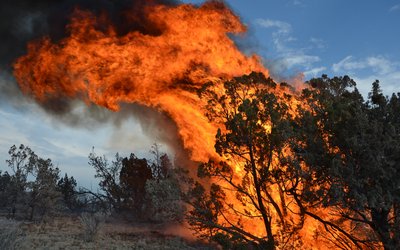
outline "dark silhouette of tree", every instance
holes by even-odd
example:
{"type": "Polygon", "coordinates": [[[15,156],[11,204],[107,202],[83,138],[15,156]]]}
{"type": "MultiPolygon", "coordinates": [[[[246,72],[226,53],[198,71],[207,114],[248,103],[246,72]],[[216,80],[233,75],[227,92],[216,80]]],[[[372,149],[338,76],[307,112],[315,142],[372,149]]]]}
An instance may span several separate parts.
{"type": "Polygon", "coordinates": [[[77,199],[77,192],[78,192],[76,188],[77,187],[77,183],[73,176],[69,177],[68,176],[66,172],[64,176],[65,177],[60,178],[60,179],[57,184],[57,189],[62,195],[62,199],[64,204],[69,210],[73,210],[77,208],[79,204],[77,203],[79,203],[77,199]]]}
{"type": "Polygon", "coordinates": [[[93,166],[96,171],[95,177],[100,179],[99,185],[103,193],[96,194],[89,192],[104,203],[109,205],[112,209],[118,212],[124,211],[130,213],[139,218],[144,216],[145,208],[145,196],[146,192],[145,187],[147,180],[152,179],[152,171],[146,159],[139,159],[133,153],[128,157],[122,157],[117,154],[116,153],[115,160],[109,164],[106,158],[97,156],[93,152],[89,156],[89,165],[93,166]]]}
{"type": "Polygon", "coordinates": [[[12,172],[11,181],[8,192],[9,196],[8,203],[10,204],[12,217],[15,217],[18,208],[21,208],[26,201],[25,192],[27,188],[27,178],[33,167],[33,166],[37,159],[37,155],[28,147],[27,147],[22,144],[17,148],[14,144],[9,151],[10,159],[6,160],[6,161],[12,172]]]}
{"type": "Polygon", "coordinates": [[[11,177],[7,171],[3,173],[0,170],[0,200],[2,201],[0,204],[0,208],[4,208],[8,206],[9,193],[8,193],[11,183],[11,177]]]}
{"type": "Polygon", "coordinates": [[[153,156],[154,157],[152,162],[150,166],[152,171],[152,174],[153,178],[159,182],[160,180],[165,179],[167,178],[169,173],[172,169],[172,164],[167,154],[160,151],[160,145],[156,143],[154,143],[151,148],[150,152],[153,156]]]}
{"type": "Polygon", "coordinates": [[[112,161],[110,165],[105,156],[101,157],[93,152],[89,154],[89,165],[93,167],[96,171],[95,178],[98,178],[100,180],[99,185],[102,193],[96,194],[90,191],[85,191],[96,198],[100,202],[108,209],[112,209],[117,210],[121,209],[122,203],[122,190],[119,177],[122,166],[122,162],[123,158],[118,155],[120,154],[115,154],[115,161],[112,161]]]}
{"type": "Polygon", "coordinates": [[[123,194],[123,207],[128,210],[133,210],[139,217],[143,216],[145,205],[145,196],[146,192],[145,188],[146,182],[152,178],[152,171],[146,159],[141,159],[137,158],[133,153],[129,157],[122,158],[122,167],[120,173],[120,181],[121,187],[123,194]]]}

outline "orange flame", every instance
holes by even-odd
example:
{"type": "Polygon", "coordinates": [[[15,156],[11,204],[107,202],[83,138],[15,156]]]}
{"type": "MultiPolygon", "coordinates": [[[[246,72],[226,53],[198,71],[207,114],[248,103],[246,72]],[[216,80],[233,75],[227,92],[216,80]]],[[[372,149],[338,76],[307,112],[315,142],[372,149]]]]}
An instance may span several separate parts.
{"type": "Polygon", "coordinates": [[[181,5],[177,7],[169,7],[161,5],[148,7],[145,11],[150,21],[162,29],[162,34],[154,36],[142,34],[136,31],[119,37],[111,25],[102,30],[95,28],[103,24],[103,18],[98,18],[87,12],[76,10],[68,29],[71,35],[55,45],[47,38],[28,44],[28,54],[18,59],[14,66],[14,73],[22,90],[26,93],[32,94],[39,102],[45,102],[50,98],[66,97],[73,98],[83,98],[86,102],[100,105],[115,111],[119,109],[119,102],[136,103],[157,108],[169,114],[176,123],[185,147],[192,151],[192,160],[205,161],[214,154],[213,149],[215,131],[208,122],[199,108],[197,95],[187,89],[198,87],[213,77],[231,77],[259,70],[268,76],[268,72],[262,65],[256,56],[249,57],[242,54],[227,34],[241,34],[245,29],[238,17],[221,3],[211,2],[198,8],[192,5],[181,5]]]}
{"type": "MultiPolygon", "coordinates": [[[[245,56],[236,46],[228,35],[244,33],[246,29],[237,16],[223,4],[218,2],[208,2],[199,7],[187,4],[173,7],[158,5],[147,6],[144,11],[148,19],[161,30],[160,34],[150,35],[135,31],[119,36],[113,26],[107,23],[105,17],[98,18],[88,12],[76,10],[68,27],[69,36],[56,43],[47,38],[28,44],[28,54],[17,60],[14,66],[14,74],[23,92],[32,95],[40,104],[59,98],[81,99],[88,103],[93,103],[118,112],[120,103],[136,103],[155,108],[167,113],[176,123],[185,148],[190,150],[192,160],[205,162],[217,156],[214,149],[216,129],[217,125],[209,122],[205,116],[195,91],[205,83],[221,77],[226,78],[247,74],[253,71],[263,72],[268,77],[268,70],[264,68],[257,56],[245,56]]],[[[307,221],[306,228],[302,233],[303,239],[309,238],[318,226],[307,221]]],[[[255,223],[247,225],[255,232],[263,232],[255,223]]],[[[240,176],[240,166],[238,165],[236,174],[240,176]]],[[[292,103],[294,108],[298,103],[292,103]]]]}

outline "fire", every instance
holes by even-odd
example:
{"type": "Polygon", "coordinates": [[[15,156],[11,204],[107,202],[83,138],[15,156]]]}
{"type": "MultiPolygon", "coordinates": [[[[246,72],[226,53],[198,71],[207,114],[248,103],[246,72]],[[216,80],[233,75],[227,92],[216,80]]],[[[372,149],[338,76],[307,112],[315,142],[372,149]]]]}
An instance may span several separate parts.
{"type": "MultiPolygon", "coordinates": [[[[144,34],[138,31],[133,31],[123,35],[118,35],[115,28],[106,16],[97,17],[91,13],[77,9],[74,14],[68,27],[69,36],[56,43],[47,38],[32,42],[28,46],[28,53],[17,60],[14,66],[14,74],[23,92],[31,96],[39,102],[44,104],[57,98],[80,99],[89,104],[99,105],[118,112],[120,103],[136,103],[157,109],[168,114],[175,121],[184,145],[191,153],[191,160],[205,162],[209,159],[218,157],[214,149],[217,124],[210,123],[205,116],[195,90],[199,88],[205,83],[220,78],[229,78],[249,73],[253,71],[261,72],[268,77],[268,71],[257,56],[247,56],[240,51],[229,36],[231,34],[241,34],[247,30],[238,17],[221,2],[208,2],[199,7],[187,4],[177,6],[149,5],[144,11],[145,15],[158,32],[154,34],[144,34]]],[[[319,226],[307,220],[306,229],[302,234],[306,240],[319,226]]],[[[246,227],[263,234],[263,228],[250,222],[246,227]]],[[[238,177],[242,172],[238,163],[236,169],[238,177]]],[[[298,104],[294,98],[292,108],[298,104]]]]}
{"type": "Polygon", "coordinates": [[[153,35],[143,34],[137,31],[131,32],[123,36],[118,36],[113,26],[105,21],[106,17],[98,18],[88,12],[76,10],[68,27],[70,36],[57,43],[53,43],[47,38],[28,44],[28,54],[18,59],[14,66],[16,78],[23,92],[33,95],[36,100],[43,103],[53,98],[66,97],[71,98],[81,98],[88,103],[92,103],[117,111],[120,103],[137,103],[159,109],[169,114],[178,126],[185,147],[191,150],[193,161],[205,161],[212,155],[215,130],[208,122],[199,108],[197,95],[187,89],[200,87],[204,83],[216,77],[231,77],[259,70],[268,76],[268,72],[262,65],[257,57],[243,55],[228,35],[241,33],[246,30],[237,16],[221,3],[211,2],[198,8],[192,5],[183,5],[172,7],[160,5],[148,6],[145,12],[149,20],[162,31],[161,34],[153,35]]]}

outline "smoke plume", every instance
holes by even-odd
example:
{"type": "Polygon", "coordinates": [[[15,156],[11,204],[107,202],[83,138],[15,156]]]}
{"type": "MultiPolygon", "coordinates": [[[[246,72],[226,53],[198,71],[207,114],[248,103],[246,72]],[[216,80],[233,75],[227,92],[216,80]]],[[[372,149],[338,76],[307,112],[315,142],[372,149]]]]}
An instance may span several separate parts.
{"type": "MultiPolygon", "coordinates": [[[[25,0],[18,0],[14,1],[0,1],[0,34],[1,38],[0,43],[0,100],[18,106],[28,105],[29,97],[23,95],[12,74],[12,66],[17,58],[27,53],[27,44],[32,41],[36,41],[46,36],[53,42],[58,42],[69,35],[67,27],[73,13],[78,9],[88,11],[97,16],[104,15],[116,29],[117,34],[121,36],[133,31],[148,35],[156,35],[160,33],[159,29],[149,21],[143,10],[146,6],[155,5],[176,6],[178,1],[166,0],[63,0],[58,1],[48,0],[39,0],[35,1],[25,0]]],[[[117,113],[112,112],[100,106],[94,105],[86,105],[79,100],[58,96],[58,98],[52,98],[46,102],[40,103],[41,107],[57,121],[72,126],[84,127],[89,129],[111,121],[118,127],[126,119],[132,116],[138,119],[144,132],[157,140],[168,144],[178,151],[182,149],[173,123],[166,114],[138,105],[126,105],[117,113]],[[161,133],[159,127],[163,127],[165,131],[161,133]]]]}

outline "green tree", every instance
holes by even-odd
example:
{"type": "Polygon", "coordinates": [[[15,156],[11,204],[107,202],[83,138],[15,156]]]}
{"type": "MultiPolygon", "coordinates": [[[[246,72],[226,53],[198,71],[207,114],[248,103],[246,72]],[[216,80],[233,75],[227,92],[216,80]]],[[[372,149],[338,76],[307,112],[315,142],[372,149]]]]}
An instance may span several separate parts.
{"type": "Polygon", "coordinates": [[[167,178],[169,173],[172,168],[172,164],[167,154],[160,151],[160,145],[156,143],[154,143],[151,147],[150,153],[154,156],[153,160],[150,166],[150,167],[152,171],[152,175],[155,180],[159,181],[167,178]]]}
{"type": "MultiPolygon", "coordinates": [[[[334,226],[340,227],[343,221],[351,224],[345,227],[347,238],[359,247],[362,243],[366,247],[376,248],[381,243],[385,249],[396,249],[400,248],[399,223],[400,178],[399,174],[400,158],[400,129],[399,116],[400,110],[399,95],[394,95],[389,99],[382,94],[378,81],[374,82],[366,103],[355,87],[355,82],[347,76],[330,78],[324,75],[320,78],[312,79],[308,83],[313,88],[303,91],[303,97],[308,104],[308,108],[304,109],[298,124],[299,128],[304,131],[300,140],[305,142],[299,146],[298,155],[308,165],[308,181],[323,187],[322,192],[306,197],[313,202],[319,201],[324,207],[328,207],[337,212],[338,220],[329,222],[334,226]]],[[[331,237],[340,238],[340,235],[331,230],[331,237]]],[[[310,188],[309,193],[315,191],[310,188]]]]}
{"type": "Polygon", "coordinates": [[[53,165],[50,159],[44,159],[38,156],[28,147],[21,144],[18,148],[15,145],[10,148],[9,152],[10,158],[6,162],[11,169],[13,174],[11,175],[8,187],[6,187],[6,191],[8,198],[8,202],[13,218],[17,212],[21,215],[25,215],[32,220],[38,214],[42,219],[43,216],[52,212],[57,208],[60,194],[56,189],[56,185],[59,178],[59,169],[53,165]]]}
{"type": "Polygon", "coordinates": [[[165,222],[178,222],[182,221],[185,211],[185,207],[182,200],[181,187],[179,180],[179,176],[173,166],[173,165],[169,159],[168,155],[159,151],[159,147],[156,143],[152,148],[151,152],[154,156],[154,160],[151,166],[153,173],[153,178],[146,181],[146,199],[150,201],[151,219],[156,221],[165,222]]]}
{"type": "Polygon", "coordinates": [[[57,189],[57,182],[59,179],[59,169],[54,166],[50,159],[37,158],[33,165],[31,172],[32,176],[35,178],[34,181],[29,182],[28,189],[29,195],[29,199],[28,204],[30,208],[30,212],[29,219],[32,220],[36,213],[41,219],[46,215],[51,215],[51,213],[57,210],[61,196],[61,193],[57,189]]]}

